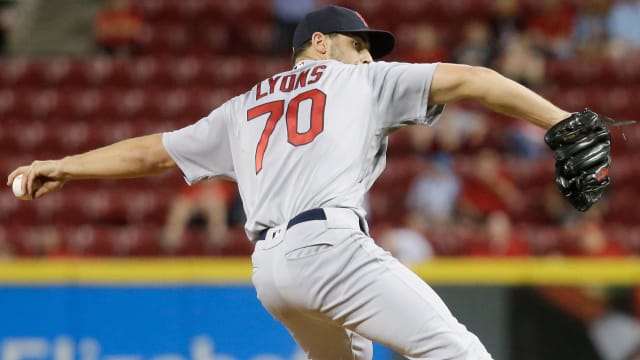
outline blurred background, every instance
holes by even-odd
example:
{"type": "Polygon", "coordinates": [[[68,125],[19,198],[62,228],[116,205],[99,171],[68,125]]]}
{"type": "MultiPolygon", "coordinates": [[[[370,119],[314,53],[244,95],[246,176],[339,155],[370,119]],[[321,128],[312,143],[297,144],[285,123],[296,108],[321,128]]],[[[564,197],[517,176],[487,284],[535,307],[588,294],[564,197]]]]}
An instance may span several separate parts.
{"type": "MultiPolygon", "coordinates": [[[[176,129],[197,121],[226,100],[251,88],[256,82],[291,67],[290,39],[296,24],[309,10],[331,3],[358,10],[371,26],[395,32],[397,47],[384,61],[453,62],[490,67],[538,92],[567,111],[579,111],[585,106],[618,120],[638,119],[640,86],[640,0],[260,0],[6,0],[0,2],[0,170],[4,174],[35,159],[58,158],[134,136],[176,129]]],[[[437,126],[404,128],[390,137],[387,169],[369,193],[367,206],[373,238],[410,266],[435,263],[442,259],[531,262],[548,259],[605,259],[620,263],[636,262],[640,249],[640,185],[637,180],[640,125],[613,129],[612,187],[605,199],[585,214],[573,210],[555,188],[553,160],[543,141],[543,129],[487,111],[473,103],[450,104],[437,126]]],[[[34,267],[15,268],[16,264],[83,264],[89,268],[131,260],[143,267],[155,261],[187,261],[200,257],[226,264],[224,259],[248,258],[253,247],[243,234],[244,215],[235,184],[218,179],[189,188],[176,171],[152,179],[79,181],[34,203],[17,200],[8,189],[0,193],[0,260],[1,279],[12,286],[0,287],[0,302],[8,303],[0,312],[15,321],[0,330],[0,358],[100,359],[99,342],[116,352],[137,350],[138,340],[121,350],[127,340],[96,336],[105,320],[87,307],[82,327],[65,316],[51,320],[51,314],[74,303],[82,308],[82,298],[103,299],[105,291],[126,291],[119,288],[99,288],[89,295],[74,286],[60,293],[51,288],[33,288],[19,274],[34,267]],[[16,303],[39,304],[43,291],[54,298],[49,312],[11,311],[16,303]],[[7,339],[41,336],[44,342],[23,348],[7,339]],[[89,336],[88,345],[63,336],[89,336]],[[42,325],[59,321],[63,330],[42,325]]],[[[492,286],[460,287],[441,282],[441,292],[454,311],[479,334],[498,359],[629,359],[640,346],[640,292],[631,273],[621,274],[630,280],[585,285],[505,284],[489,277],[492,286]]],[[[237,295],[234,289],[216,285],[200,289],[188,287],[186,298],[206,302],[237,295]]],[[[225,351],[240,359],[253,357],[231,341],[245,330],[216,332],[202,322],[202,331],[230,341],[225,351]]],[[[204,359],[214,353],[212,339],[190,336],[193,352],[183,358],[204,359]]],[[[157,300],[184,291],[184,283],[161,295],[136,288],[141,303],[157,300]]],[[[120,312],[132,306],[125,297],[99,310],[120,312]]],[[[283,359],[296,351],[281,328],[283,339],[283,359]]],[[[247,287],[248,275],[238,282],[250,299],[242,298],[260,311],[247,287]]],[[[64,273],[55,282],[61,287],[77,284],[64,273]]],[[[113,324],[129,328],[131,310],[113,324]]],[[[233,322],[233,301],[219,316],[233,322]]],[[[140,324],[166,323],[152,313],[140,324]]],[[[196,318],[187,309],[175,319],[196,318]]],[[[128,282],[112,274],[108,282],[128,282]]],[[[150,344],[145,356],[158,351],[150,344]]],[[[151,344],[168,344],[155,338],[151,344]]]]}

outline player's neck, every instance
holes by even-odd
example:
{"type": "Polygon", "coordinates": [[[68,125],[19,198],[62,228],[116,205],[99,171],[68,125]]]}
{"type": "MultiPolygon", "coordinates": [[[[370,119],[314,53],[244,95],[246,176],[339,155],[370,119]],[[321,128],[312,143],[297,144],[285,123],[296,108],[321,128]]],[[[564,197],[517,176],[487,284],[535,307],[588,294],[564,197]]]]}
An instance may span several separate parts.
{"type": "Polygon", "coordinates": [[[302,55],[298,57],[297,57],[294,62],[296,64],[303,61],[314,61],[323,60],[323,59],[311,56],[308,56],[302,55]]]}
{"type": "Polygon", "coordinates": [[[293,69],[295,70],[301,67],[306,63],[307,63],[320,60],[324,60],[325,59],[317,58],[312,56],[308,56],[302,55],[298,57],[297,57],[294,63],[293,69]]]}

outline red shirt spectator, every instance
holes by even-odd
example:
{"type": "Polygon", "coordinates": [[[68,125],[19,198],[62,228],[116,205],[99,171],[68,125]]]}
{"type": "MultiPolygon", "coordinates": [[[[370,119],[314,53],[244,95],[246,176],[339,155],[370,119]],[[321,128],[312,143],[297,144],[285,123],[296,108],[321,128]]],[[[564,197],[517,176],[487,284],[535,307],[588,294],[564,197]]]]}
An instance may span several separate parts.
{"type": "Polygon", "coordinates": [[[462,192],[460,202],[460,208],[465,214],[474,217],[488,215],[495,212],[506,212],[521,205],[521,197],[511,177],[500,168],[500,161],[499,154],[491,150],[485,150],[475,157],[470,174],[464,178],[462,192]]]}
{"type": "Polygon", "coordinates": [[[417,25],[413,31],[412,37],[414,41],[412,45],[406,52],[405,61],[415,63],[431,63],[447,61],[448,59],[448,52],[441,44],[436,29],[431,25],[422,23],[422,24],[417,25]]]}
{"type": "Polygon", "coordinates": [[[144,22],[143,18],[136,9],[132,6],[128,0],[113,0],[109,5],[96,15],[94,27],[97,44],[106,52],[112,55],[121,54],[129,54],[135,52],[138,45],[143,28],[144,22]]]}
{"type": "Polygon", "coordinates": [[[526,244],[520,235],[513,229],[510,218],[504,213],[500,212],[496,212],[487,217],[484,232],[469,243],[468,251],[468,255],[472,256],[487,257],[510,257],[529,256],[530,252],[526,244]]]}
{"type": "Polygon", "coordinates": [[[570,55],[571,51],[571,40],[576,19],[576,12],[574,8],[565,2],[554,0],[542,0],[532,9],[532,13],[527,19],[527,26],[529,30],[534,37],[536,44],[547,51],[551,55],[561,57],[570,55]]]}

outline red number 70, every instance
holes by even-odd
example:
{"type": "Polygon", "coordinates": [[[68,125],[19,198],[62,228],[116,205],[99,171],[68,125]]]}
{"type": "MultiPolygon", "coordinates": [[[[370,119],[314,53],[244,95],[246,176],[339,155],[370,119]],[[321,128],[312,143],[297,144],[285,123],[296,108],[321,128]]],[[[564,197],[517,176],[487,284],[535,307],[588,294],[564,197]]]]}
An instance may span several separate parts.
{"type": "MultiPolygon", "coordinates": [[[[291,99],[286,107],[287,138],[289,143],[295,146],[305,145],[311,142],[323,131],[324,125],[324,113],[326,102],[326,94],[317,89],[311,89],[300,94],[291,99]],[[311,100],[310,123],[310,127],[306,132],[298,133],[298,128],[299,106],[301,102],[307,100],[311,100]]],[[[285,109],[285,100],[278,100],[256,106],[247,111],[247,121],[250,121],[263,115],[268,113],[269,115],[256,148],[255,159],[256,174],[262,171],[264,155],[268,145],[271,136],[276,126],[277,122],[281,119],[285,109]]]]}

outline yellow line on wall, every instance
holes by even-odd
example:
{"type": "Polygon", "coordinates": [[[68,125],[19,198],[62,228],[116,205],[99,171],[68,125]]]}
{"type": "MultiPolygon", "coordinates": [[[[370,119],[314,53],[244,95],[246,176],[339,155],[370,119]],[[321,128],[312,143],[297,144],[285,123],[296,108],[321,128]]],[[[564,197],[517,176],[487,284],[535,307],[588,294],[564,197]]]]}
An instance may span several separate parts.
{"type": "Polygon", "coordinates": [[[413,270],[430,283],[439,284],[487,284],[508,285],[577,284],[584,285],[597,284],[640,285],[640,258],[596,259],[579,259],[557,258],[529,259],[510,259],[490,260],[486,259],[446,260],[440,260],[415,266],[413,270]]]}
{"type": "MultiPolygon", "coordinates": [[[[31,259],[4,261],[0,263],[0,284],[128,284],[151,285],[174,284],[249,284],[252,270],[251,262],[245,258],[175,258],[171,259],[62,259],[40,260],[31,259]]],[[[558,258],[528,259],[439,259],[413,266],[413,270],[430,284],[503,285],[548,284],[599,284],[640,285],[640,258],[601,259],[593,260],[558,258]]]]}
{"type": "Polygon", "coordinates": [[[32,260],[19,260],[0,263],[0,283],[11,284],[26,284],[35,283],[56,284],[60,283],[103,284],[107,283],[122,284],[170,284],[193,283],[249,283],[252,269],[250,262],[244,259],[186,258],[175,258],[173,259],[80,259],[32,260]]]}

